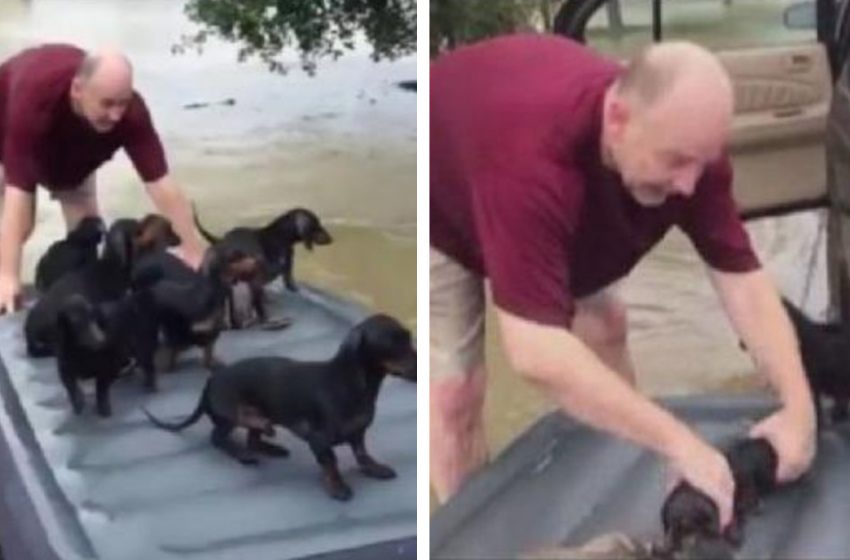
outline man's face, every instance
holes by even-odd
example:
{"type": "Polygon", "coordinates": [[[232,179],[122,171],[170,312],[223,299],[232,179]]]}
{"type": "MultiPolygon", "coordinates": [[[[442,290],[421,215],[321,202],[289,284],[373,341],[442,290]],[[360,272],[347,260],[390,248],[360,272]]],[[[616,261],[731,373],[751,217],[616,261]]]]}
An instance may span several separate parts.
{"type": "Polygon", "coordinates": [[[93,129],[100,133],[110,132],[122,119],[131,101],[133,93],[132,87],[129,83],[116,80],[110,80],[96,75],[86,80],[75,78],[72,84],[71,95],[80,114],[90,125],[93,129]]]}
{"type": "Polygon", "coordinates": [[[661,100],[651,107],[639,111],[633,110],[626,106],[615,109],[612,123],[610,149],[616,167],[627,190],[638,203],[645,206],[657,206],[662,204],[671,196],[677,195],[687,197],[693,194],[706,166],[720,157],[728,135],[728,117],[717,111],[708,110],[704,111],[694,106],[680,106],[674,101],[661,100]]]}

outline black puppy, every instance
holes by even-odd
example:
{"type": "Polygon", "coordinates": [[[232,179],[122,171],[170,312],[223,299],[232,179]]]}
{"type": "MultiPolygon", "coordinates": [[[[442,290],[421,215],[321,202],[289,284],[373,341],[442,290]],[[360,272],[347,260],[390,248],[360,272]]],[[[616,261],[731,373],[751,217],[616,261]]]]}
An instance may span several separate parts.
{"type": "Polygon", "coordinates": [[[827,396],[833,398],[833,405],[831,417],[834,423],[848,419],[848,401],[850,401],[850,328],[840,324],[819,324],[812,321],[790,302],[783,298],[783,304],[793,324],[799,340],[802,360],[812,391],[819,427],[823,416],[822,396],[827,396]]]}
{"type": "Polygon", "coordinates": [[[80,294],[93,304],[119,300],[126,294],[130,286],[133,262],[154,248],[173,243],[178,239],[169,226],[162,226],[164,218],[156,217],[140,221],[128,218],[116,220],[109,228],[101,255],[95,262],[67,273],[61,278],[40,298],[29,312],[25,321],[24,330],[28,352],[33,357],[53,356],[55,351],[55,335],[59,310],[69,295],[80,294]]]}
{"type": "Polygon", "coordinates": [[[96,216],[90,216],[82,219],[73,230],[68,233],[65,239],[53,243],[37,263],[35,275],[35,286],[40,293],[44,293],[60,278],[67,272],[81,268],[94,262],[97,258],[97,248],[105,233],[105,226],[102,219],[96,216]]]}
{"type": "Polygon", "coordinates": [[[330,496],[339,500],[348,500],[353,493],[339,472],[333,447],[343,444],[349,444],[362,471],[367,476],[382,479],[394,478],[396,472],[371,457],[366,449],[365,434],[374,419],[376,398],[385,376],[389,374],[416,382],[416,356],[410,333],[394,319],[385,315],[375,315],[355,326],[342,343],[335,357],[324,362],[303,362],[277,357],[269,357],[244,360],[215,371],[207,383],[196,409],[184,422],[167,424],[147,414],[158,427],[174,431],[181,430],[198,421],[203,414],[208,415],[213,423],[212,443],[243,463],[249,464],[257,462],[255,452],[279,456],[288,456],[288,451],[261,439],[262,434],[273,433],[273,425],[283,426],[308,443],[323,471],[323,482],[330,496]],[[231,431],[240,426],[248,429],[248,449],[239,448],[230,438],[231,431]]]}
{"type": "Polygon", "coordinates": [[[162,250],[179,245],[180,239],[176,234],[169,220],[158,214],[148,214],[139,221],[133,237],[133,250],[134,258],[138,259],[145,255],[155,251],[162,250]]]}
{"type": "MultiPolygon", "coordinates": [[[[281,276],[285,288],[297,292],[297,287],[293,279],[294,247],[300,241],[310,251],[314,245],[326,245],[332,243],[332,238],[314,213],[304,208],[296,208],[283,214],[264,227],[260,228],[238,227],[230,230],[221,238],[216,237],[204,228],[195,213],[195,222],[198,229],[206,239],[211,242],[234,248],[259,259],[263,269],[263,274],[249,284],[251,292],[251,302],[259,321],[264,323],[267,319],[262,289],[264,285],[281,276]]],[[[229,320],[234,328],[239,328],[239,322],[233,312],[229,320]]],[[[234,308],[231,303],[230,310],[234,308]]]]}
{"type": "Polygon", "coordinates": [[[117,302],[93,304],[80,294],[71,294],[64,302],[59,311],[56,336],[58,372],[76,414],[80,414],[84,406],[84,400],[78,386],[78,380],[95,379],[97,411],[103,417],[111,416],[109,390],[113,382],[123,373],[140,364],[145,374],[145,386],[150,390],[156,390],[155,371],[153,367],[153,356],[156,348],[157,332],[155,319],[152,314],[152,303],[149,292],[141,287],[117,302]]]}
{"type": "Polygon", "coordinates": [[[162,329],[168,354],[167,369],[174,370],[178,353],[191,346],[198,346],[204,349],[204,366],[211,369],[215,361],[213,353],[215,343],[224,325],[224,311],[227,295],[233,283],[250,278],[257,273],[259,265],[254,257],[248,257],[239,251],[215,245],[208,249],[199,271],[193,270],[177,257],[166,251],[156,251],[140,259],[134,268],[134,274],[155,273],[158,277],[150,289],[158,322],[162,329]]]}
{"type": "Polygon", "coordinates": [[[731,445],[725,452],[735,483],[733,519],[729,527],[721,534],[718,508],[713,500],[686,482],[680,483],[667,498],[663,505],[661,514],[667,548],[671,551],[680,550],[688,540],[716,541],[721,538],[734,547],[739,546],[743,539],[743,529],[745,518],[758,507],[761,498],[774,489],[776,482],[775,476],[778,458],[775,451],[767,440],[760,438],[740,440],[731,445]]]}
{"type": "Polygon", "coordinates": [[[24,331],[28,352],[32,357],[54,356],[56,345],[56,331],[59,312],[65,301],[73,294],[79,294],[92,303],[118,300],[128,291],[130,278],[130,264],[133,231],[122,224],[113,224],[107,233],[106,240],[102,254],[94,263],[66,274],[60,279],[40,298],[29,312],[25,320],[24,331]]]}

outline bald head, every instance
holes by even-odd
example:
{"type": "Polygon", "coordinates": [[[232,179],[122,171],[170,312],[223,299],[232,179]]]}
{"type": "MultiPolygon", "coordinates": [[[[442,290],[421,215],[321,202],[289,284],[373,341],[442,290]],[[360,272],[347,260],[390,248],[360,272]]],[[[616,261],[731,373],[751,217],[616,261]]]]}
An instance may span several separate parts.
{"type": "Polygon", "coordinates": [[[731,112],[733,103],[733,91],[730,79],[725,69],[711,52],[695,44],[684,42],[671,42],[651,46],[643,50],[629,62],[625,71],[617,80],[616,87],[618,94],[644,107],[649,107],[670,97],[686,95],[695,89],[702,89],[731,112]]]}
{"type": "Polygon", "coordinates": [[[81,64],[75,76],[84,82],[95,80],[121,81],[132,84],[132,77],[133,73],[131,64],[125,55],[119,51],[111,48],[107,48],[87,54],[81,64]]]}
{"type": "Polygon", "coordinates": [[[718,60],[708,51],[696,45],[683,42],[672,42],[649,47],[635,57],[606,93],[603,115],[603,144],[608,158],[620,173],[626,186],[638,201],[647,205],[659,205],[670,196],[691,196],[707,166],[721,157],[729,135],[734,107],[734,92],[728,75],[718,60]]]}
{"type": "Polygon", "coordinates": [[[93,128],[99,132],[108,132],[120,121],[133,96],[133,73],[132,66],[126,56],[118,50],[107,48],[87,54],[79,66],[72,83],[71,94],[75,111],[89,122],[93,128]]]}

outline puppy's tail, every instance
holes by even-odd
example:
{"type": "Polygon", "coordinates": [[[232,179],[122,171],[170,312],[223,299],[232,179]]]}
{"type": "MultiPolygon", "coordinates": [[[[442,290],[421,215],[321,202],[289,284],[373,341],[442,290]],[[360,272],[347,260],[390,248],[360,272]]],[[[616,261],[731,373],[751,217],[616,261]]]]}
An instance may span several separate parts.
{"type": "Polygon", "coordinates": [[[218,238],[204,228],[204,226],[200,223],[195,205],[192,202],[193,217],[194,223],[196,227],[203,237],[212,244],[214,244],[220,241],[220,238],[218,238]]]}
{"type": "Polygon", "coordinates": [[[142,407],[142,411],[153,424],[159,428],[174,432],[180,431],[197,422],[203,415],[206,411],[207,407],[209,385],[207,384],[204,388],[200,399],[196,408],[189,417],[182,421],[177,423],[167,423],[153,416],[146,408],[142,407]]]}

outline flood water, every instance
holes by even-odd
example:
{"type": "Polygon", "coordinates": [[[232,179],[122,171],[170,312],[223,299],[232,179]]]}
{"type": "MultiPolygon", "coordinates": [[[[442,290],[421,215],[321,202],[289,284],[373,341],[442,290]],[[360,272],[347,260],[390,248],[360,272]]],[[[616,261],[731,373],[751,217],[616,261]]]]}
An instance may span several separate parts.
{"type": "MultiPolygon", "coordinates": [[[[375,310],[390,312],[415,328],[416,134],[416,95],[396,88],[395,82],[416,77],[415,56],[376,64],[369,59],[370,49],[364,45],[334,62],[321,62],[314,78],[301,71],[294,53],[283,56],[293,66],[285,76],[270,73],[260,62],[237,63],[237,46],[212,40],[202,53],[171,54],[171,47],[195,28],[183,14],[183,0],[0,0],[0,60],[22,48],[45,42],[69,42],[88,49],[111,44],[125,50],[134,65],[136,86],[145,98],[164,143],[172,173],[197,206],[203,221],[213,232],[239,225],[260,225],[295,205],[311,208],[328,224],[336,244],[296,256],[296,278],[359,301],[375,310]],[[204,108],[186,109],[185,104],[212,103],[204,108]],[[232,98],[233,105],[217,103],[232,98]]],[[[121,153],[98,172],[99,191],[105,216],[141,215],[151,208],[128,159],[121,153]]],[[[64,233],[60,209],[42,192],[38,201],[37,229],[25,250],[24,278],[31,278],[33,266],[46,246],[64,233]]]]}

